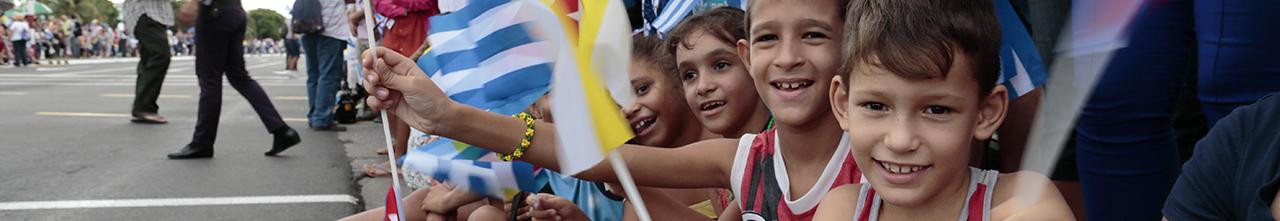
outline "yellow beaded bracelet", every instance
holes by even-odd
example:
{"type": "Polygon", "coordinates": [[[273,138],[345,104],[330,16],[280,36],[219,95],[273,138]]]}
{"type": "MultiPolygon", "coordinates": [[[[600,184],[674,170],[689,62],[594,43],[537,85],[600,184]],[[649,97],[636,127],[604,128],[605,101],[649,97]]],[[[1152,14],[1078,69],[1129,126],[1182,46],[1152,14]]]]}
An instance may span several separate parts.
{"type": "Polygon", "coordinates": [[[533,117],[525,112],[520,113],[512,116],[520,119],[524,121],[526,127],[525,128],[524,136],[519,145],[513,152],[509,155],[498,154],[501,160],[506,161],[511,161],[516,160],[522,158],[524,153],[531,145],[534,135],[534,128],[535,122],[533,117]]]}

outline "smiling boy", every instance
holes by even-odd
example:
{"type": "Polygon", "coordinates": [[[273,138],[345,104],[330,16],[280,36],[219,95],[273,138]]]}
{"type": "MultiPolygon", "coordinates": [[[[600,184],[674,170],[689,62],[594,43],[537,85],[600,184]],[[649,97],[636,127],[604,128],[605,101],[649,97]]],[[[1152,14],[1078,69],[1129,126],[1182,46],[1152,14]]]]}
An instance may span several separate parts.
{"type": "Polygon", "coordinates": [[[835,189],[824,199],[817,216],[824,220],[1003,220],[1069,220],[1073,216],[1055,187],[1043,175],[1026,172],[1007,174],[967,167],[972,141],[989,139],[1003,121],[1008,103],[1007,89],[996,83],[999,73],[1000,32],[990,1],[924,1],[856,0],[849,5],[840,76],[833,79],[830,94],[832,106],[841,126],[849,133],[854,157],[859,167],[864,169],[867,183],[843,186],[835,189]],[[1026,185],[1037,187],[1035,192],[1015,193],[1015,188],[1026,185]]]}

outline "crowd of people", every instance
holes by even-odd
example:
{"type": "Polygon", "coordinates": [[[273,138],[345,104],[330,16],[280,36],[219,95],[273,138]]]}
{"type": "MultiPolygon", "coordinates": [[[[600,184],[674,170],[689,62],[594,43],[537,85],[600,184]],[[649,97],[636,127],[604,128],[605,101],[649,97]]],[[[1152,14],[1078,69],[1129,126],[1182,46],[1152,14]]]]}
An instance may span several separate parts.
{"type": "MultiPolygon", "coordinates": [[[[618,105],[637,136],[618,149],[642,197],[655,220],[1109,220],[1248,220],[1280,217],[1280,169],[1279,98],[1265,95],[1280,91],[1280,76],[1270,58],[1280,57],[1278,24],[1258,24],[1248,31],[1224,32],[1222,28],[1280,8],[1280,3],[1254,3],[1193,11],[1196,0],[1148,1],[1127,28],[1134,30],[1109,65],[1084,108],[1058,170],[1047,175],[1018,169],[1025,146],[1046,76],[1024,77],[1023,62],[1052,63],[1059,38],[1063,25],[1069,9],[1016,0],[966,1],[831,0],[806,2],[764,1],[707,1],[667,30],[653,27],[655,13],[677,1],[640,1],[634,8],[632,45],[629,76],[636,102],[618,105]],[[1205,132],[1183,134],[1173,115],[1191,115],[1205,132]],[[1019,36],[1038,50],[1007,53],[1019,36]],[[1179,148],[1196,150],[1188,156],[1179,157],[1179,148]],[[1033,62],[1016,53],[1034,53],[1033,62]]],[[[401,165],[365,165],[368,176],[404,176],[412,188],[400,202],[406,220],[635,220],[638,216],[611,165],[602,164],[572,176],[560,173],[556,119],[546,96],[515,117],[491,113],[450,100],[416,62],[431,46],[427,39],[432,16],[462,10],[467,0],[371,0],[378,18],[374,33],[366,33],[362,0],[296,0],[286,41],[243,38],[243,11],[238,0],[212,0],[189,11],[214,18],[199,20],[199,35],[236,41],[200,42],[197,70],[201,80],[200,117],[192,143],[168,157],[173,159],[212,158],[223,75],[250,101],[275,141],[269,156],[300,142],[297,132],[283,122],[263,91],[243,70],[243,60],[225,60],[222,55],[287,52],[290,64],[305,55],[307,76],[308,126],[317,131],[343,131],[333,112],[343,93],[368,93],[363,103],[375,111],[385,111],[393,141],[387,148],[399,156],[444,137],[539,167],[540,188],[507,198],[491,197],[421,173],[390,174],[385,168],[401,165]],[[380,47],[363,46],[365,36],[379,36],[380,47]],[[226,64],[231,70],[206,68],[226,64]],[[215,8],[229,13],[209,14],[215,8]]],[[[384,207],[349,216],[345,220],[384,220],[384,207]]]]}
{"type": "MultiPolygon", "coordinates": [[[[4,42],[3,49],[0,49],[0,64],[20,66],[35,64],[65,64],[68,59],[78,59],[133,57],[138,57],[139,39],[129,32],[123,21],[111,25],[97,19],[83,20],[74,16],[24,15],[7,16],[0,25],[0,37],[4,42]],[[23,44],[15,45],[20,40],[23,44]]],[[[194,29],[165,31],[170,47],[170,53],[176,56],[194,55],[195,41],[194,29]]],[[[277,39],[264,37],[245,39],[245,54],[277,54],[285,52],[284,38],[277,39]]]]}

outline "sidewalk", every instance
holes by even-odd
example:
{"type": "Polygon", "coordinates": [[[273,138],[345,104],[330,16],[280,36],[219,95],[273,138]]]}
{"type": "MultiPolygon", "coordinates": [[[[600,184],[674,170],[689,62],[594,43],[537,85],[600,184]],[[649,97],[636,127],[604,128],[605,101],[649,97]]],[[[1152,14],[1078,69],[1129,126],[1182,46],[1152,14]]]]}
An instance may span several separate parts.
{"type": "MultiPolygon", "coordinates": [[[[351,161],[353,183],[359,191],[358,196],[364,206],[365,210],[378,207],[384,206],[386,194],[392,181],[389,177],[371,178],[364,176],[362,169],[364,164],[375,165],[389,161],[387,156],[375,153],[379,148],[383,147],[385,142],[382,130],[382,124],[364,121],[354,124],[346,124],[347,131],[338,133],[338,138],[343,142],[348,157],[351,161]]],[[[401,185],[401,198],[408,194],[407,187],[401,185]]],[[[407,210],[416,208],[402,208],[407,210]]]]}

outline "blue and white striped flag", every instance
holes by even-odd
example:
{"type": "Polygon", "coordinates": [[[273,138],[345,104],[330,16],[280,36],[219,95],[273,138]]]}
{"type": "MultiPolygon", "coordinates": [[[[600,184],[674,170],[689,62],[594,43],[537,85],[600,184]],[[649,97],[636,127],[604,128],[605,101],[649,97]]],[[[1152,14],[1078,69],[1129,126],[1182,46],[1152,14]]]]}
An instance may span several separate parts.
{"type": "Polygon", "coordinates": [[[443,158],[427,154],[412,154],[406,156],[406,162],[413,162],[404,164],[406,171],[413,171],[421,173],[442,182],[446,182],[474,194],[503,199],[509,199],[518,192],[537,192],[541,185],[536,179],[536,168],[530,164],[523,162],[493,162],[477,160],[464,160],[443,158]]]}
{"type": "Polygon", "coordinates": [[[748,0],[670,0],[663,4],[657,3],[663,0],[657,0],[653,1],[646,1],[642,3],[642,7],[660,8],[658,14],[653,18],[644,18],[647,26],[643,27],[641,31],[655,31],[663,36],[679,24],[684,18],[698,10],[703,10],[723,6],[734,7],[746,10],[747,6],[748,0]]]}
{"type": "Polygon", "coordinates": [[[450,14],[431,17],[431,33],[428,38],[432,46],[418,61],[419,65],[446,94],[458,102],[501,114],[509,115],[521,112],[549,90],[552,72],[551,65],[555,58],[554,50],[549,44],[532,36],[531,31],[538,31],[525,26],[531,25],[530,6],[526,1],[471,0],[463,9],[450,14]]]}
{"type": "Polygon", "coordinates": [[[1002,45],[1000,50],[1001,66],[1001,76],[997,84],[1003,84],[1009,91],[1010,100],[1015,99],[1043,85],[1047,78],[1047,70],[1038,50],[1021,20],[1008,0],[995,0],[995,11],[1000,24],[1002,36],[1002,45]]]}

